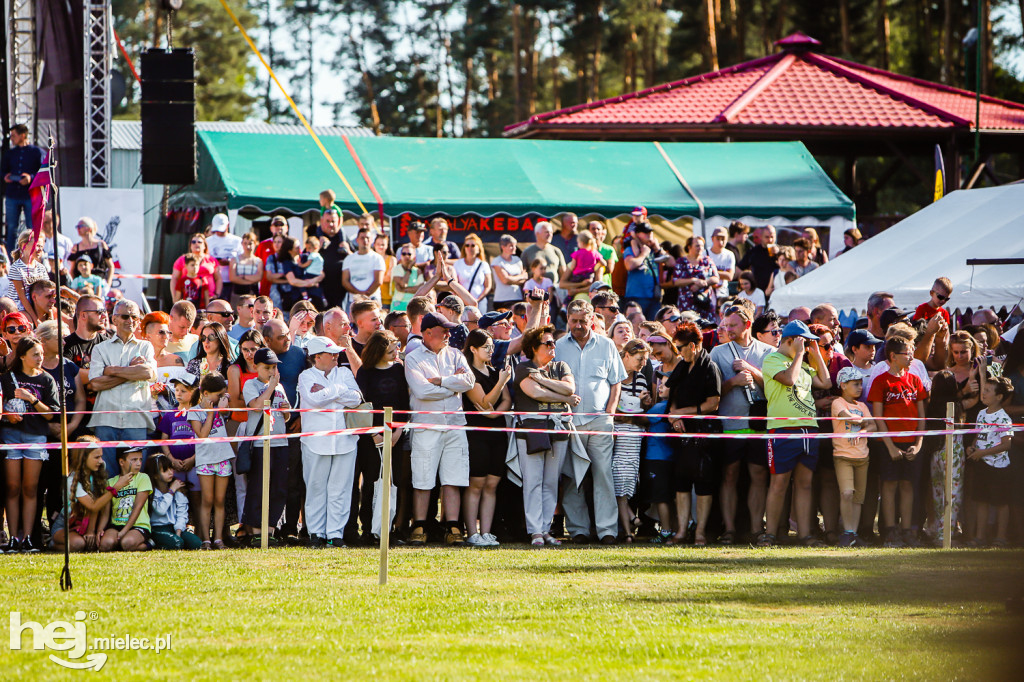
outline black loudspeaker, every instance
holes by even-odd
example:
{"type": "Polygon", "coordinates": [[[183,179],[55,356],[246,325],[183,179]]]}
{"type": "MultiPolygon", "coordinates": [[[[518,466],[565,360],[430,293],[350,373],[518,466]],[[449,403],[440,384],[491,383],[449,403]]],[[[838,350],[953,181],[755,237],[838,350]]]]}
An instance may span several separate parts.
{"type": "Polygon", "coordinates": [[[173,50],[149,49],[141,56],[141,115],[142,137],[141,172],[143,183],[163,185],[192,185],[197,180],[197,151],[195,125],[196,114],[195,93],[195,54],[191,48],[173,50]]]}

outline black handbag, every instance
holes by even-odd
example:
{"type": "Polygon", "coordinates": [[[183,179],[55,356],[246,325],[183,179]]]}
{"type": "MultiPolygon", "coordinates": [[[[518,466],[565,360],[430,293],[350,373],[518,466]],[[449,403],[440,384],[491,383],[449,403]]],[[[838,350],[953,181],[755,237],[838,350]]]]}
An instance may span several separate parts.
{"type": "MultiPolygon", "coordinates": [[[[538,433],[530,431],[527,431],[520,436],[525,440],[526,450],[527,454],[538,454],[552,449],[552,441],[551,434],[547,432],[538,433]]],[[[549,429],[552,427],[550,420],[544,419],[521,420],[520,427],[524,429],[549,429]]]]}
{"type": "MultiPolygon", "coordinates": [[[[752,417],[766,417],[768,408],[768,400],[755,399],[750,403],[749,414],[752,417]]],[[[753,419],[748,422],[750,430],[757,432],[767,432],[767,420],[763,419],[753,419]]]]}
{"type": "MultiPolygon", "coordinates": [[[[252,453],[254,441],[250,440],[246,440],[239,443],[236,451],[235,472],[241,474],[246,474],[252,469],[252,453]]],[[[262,413],[256,425],[253,433],[247,435],[252,436],[259,434],[263,424],[264,416],[262,413]]]]}

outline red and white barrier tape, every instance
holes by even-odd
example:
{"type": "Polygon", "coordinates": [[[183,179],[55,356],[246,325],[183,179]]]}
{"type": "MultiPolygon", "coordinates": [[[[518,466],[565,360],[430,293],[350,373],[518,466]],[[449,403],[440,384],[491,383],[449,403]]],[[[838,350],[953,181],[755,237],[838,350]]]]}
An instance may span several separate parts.
{"type": "Polygon", "coordinates": [[[170,280],[173,276],[164,274],[133,274],[114,272],[114,279],[143,279],[166,280],[170,280]]]}
{"type": "MultiPolygon", "coordinates": [[[[186,445],[205,443],[256,441],[327,436],[376,434],[383,431],[383,427],[362,427],[362,428],[300,433],[292,434],[271,434],[267,436],[262,435],[204,438],[190,438],[155,440],[132,440],[89,442],[69,441],[67,445],[69,449],[122,448],[186,445]]],[[[3,444],[3,450],[49,449],[58,449],[62,447],[61,442],[54,443],[48,442],[36,444],[3,444]]]]}

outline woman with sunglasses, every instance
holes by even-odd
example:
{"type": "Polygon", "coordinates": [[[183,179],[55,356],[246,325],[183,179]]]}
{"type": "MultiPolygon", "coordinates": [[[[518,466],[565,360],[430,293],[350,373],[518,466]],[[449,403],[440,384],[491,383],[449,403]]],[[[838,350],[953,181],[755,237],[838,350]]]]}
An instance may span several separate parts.
{"type": "Polygon", "coordinates": [[[15,312],[6,314],[0,323],[0,336],[2,336],[2,343],[0,343],[0,351],[3,351],[3,355],[0,359],[0,372],[7,372],[13,367],[15,356],[13,352],[21,339],[32,335],[32,325],[24,312],[15,312]]]}
{"type": "Polygon", "coordinates": [[[780,345],[782,330],[779,318],[774,311],[769,311],[756,317],[751,326],[751,332],[756,339],[777,349],[780,345]]]}
{"type": "MultiPolygon", "coordinates": [[[[198,276],[205,279],[207,283],[207,289],[210,293],[210,299],[219,298],[223,283],[218,261],[210,255],[205,235],[201,233],[194,233],[189,240],[189,253],[193,254],[198,260],[198,276]]],[[[182,299],[179,283],[186,273],[185,255],[181,255],[174,263],[171,278],[171,290],[174,303],[182,299]]]]}
{"type": "Polygon", "coordinates": [[[230,344],[224,326],[217,322],[209,322],[202,327],[196,356],[187,364],[187,371],[201,379],[210,372],[215,372],[226,377],[230,365],[233,359],[230,344]]]}
{"type": "Polygon", "coordinates": [[[246,295],[259,296],[259,284],[263,278],[264,262],[254,254],[259,240],[254,232],[248,232],[242,238],[241,244],[242,252],[229,266],[229,279],[232,285],[231,300],[232,306],[237,308],[241,297],[246,295]]]}
{"type": "MultiPolygon", "coordinates": [[[[548,545],[556,546],[562,543],[549,533],[558,497],[559,478],[567,448],[568,440],[565,432],[544,434],[517,433],[518,462],[522,475],[522,484],[527,531],[531,536],[531,546],[538,548],[548,545]]],[[[523,354],[529,359],[516,365],[513,382],[515,399],[514,409],[518,412],[542,412],[565,413],[580,403],[581,399],[576,393],[575,380],[567,363],[554,361],[555,349],[553,325],[545,325],[525,331],[522,344],[523,354]]],[[[551,419],[533,417],[521,420],[520,426],[525,429],[551,429],[551,419]]]]}
{"type": "Polygon", "coordinates": [[[48,279],[49,275],[45,264],[40,257],[38,245],[34,245],[31,231],[26,230],[19,234],[17,240],[17,248],[12,254],[12,261],[8,271],[9,286],[4,295],[13,300],[21,311],[25,311],[29,318],[33,323],[38,320],[32,304],[29,290],[32,283],[38,280],[48,279]]]}
{"type": "MultiPolygon", "coordinates": [[[[182,361],[181,357],[176,354],[166,351],[167,344],[170,339],[170,331],[168,326],[170,322],[170,317],[167,313],[160,311],[154,311],[145,316],[140,325],[141,338],[150,342],[153,348],[157,368],[170,367],[182,367],[186,364],[182,361]]],[[[158,372],[158,376],[162,373],[158,372]]]]}
{"type": "Polygon", "coordinates": [[[417,291],[424,281],[423,273],[416,265],[416,248],[407,243],[400,246],[398,255],[399,261],[391,271],[393,290],[390,312],[405,312],[409,303],[415,295],[417,291]]]}
{"type": "Polygon", "coordinates": [[[111,288],[114,271],[113,256],[107,244],[101,239],[97,239],[98,226],[92,218],[82,217],[77,221],[76,228],[80,241],[73,246],[67,256],[69,270],[81,255],[88,255],[92,261],[94,274],[106,280],[107,289],[111,288]]]}
{"type": "MultiPolygon", "coordinates": [[[[485,262],[483,243],[479,236],[470,233],[465,239],[463,245],[463,258],[453,261],[454,272],[459,283],[465,288],[476,301],[476,306],[482,314],[487,312],[486,297],[492,287],[492,275],[490,266],[485,262]]],[[[468,301],[466,305],[472,305],[468,301]]]]}
{"type": "MultiPolygon", "coordinates": [[[[254,358],[257,351],[267,346],[260,331],[254,329],[245,332],[240,338],[238,344],[238,355],[227,369],[228,395],[229,408],[234,408],[225,422],[225,428],[230,436],[239,435],[239,428],[248,421],[247,405],[243,395],[243,388],[249,380],[257,377],[257,369],[254,358]]],[[[233,471],[235,485],[237,509],[244,509],[247,475],[233,471]]],[[[246,536],[252,534],[252,528],[242,526],[234,537],[245,546],[246,536]]],[[[243,431],[243,435],[249,435],[243,431]]]]}

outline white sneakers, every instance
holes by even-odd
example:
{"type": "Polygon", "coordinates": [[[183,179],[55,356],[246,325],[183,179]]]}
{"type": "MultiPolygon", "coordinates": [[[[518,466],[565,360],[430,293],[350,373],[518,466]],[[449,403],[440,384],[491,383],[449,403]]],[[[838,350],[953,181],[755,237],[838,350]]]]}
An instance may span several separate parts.
{"type": "Polygon", "coordinates": [[[497,539],[493,534],[487,533],[483,534],[475,533],[468,538],[466,542],[469,546],[478,547],[496,547],[500,545],[497,539]]]}

